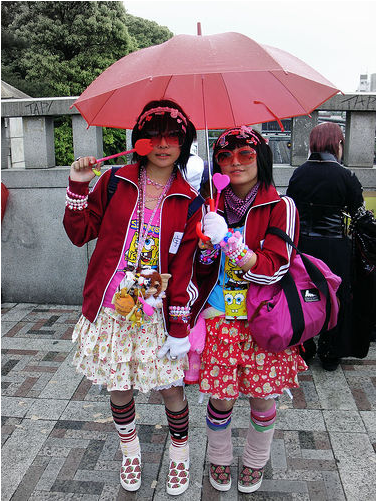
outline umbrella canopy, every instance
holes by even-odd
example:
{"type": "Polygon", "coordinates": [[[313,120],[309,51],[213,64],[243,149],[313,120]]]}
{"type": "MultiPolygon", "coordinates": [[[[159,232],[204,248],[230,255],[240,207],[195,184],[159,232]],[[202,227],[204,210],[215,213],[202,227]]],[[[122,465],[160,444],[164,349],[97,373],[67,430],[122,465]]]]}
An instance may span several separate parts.
{"type": "Polygon", "coordinates": [[[308,114],[339,91],[327,80],[312,68],[296,57],[279,49],[259,44],[242,34],[230,32],[210,36],[178,35],[161,44],[137,51],[124,57],[105,70],[81,95],[74,104],[89,125],[123,128],[133,128],[136,119],[145,104],[151,100],[170,99],[181,105],[197,129],[220,129],[243,125],[248,125],[308,114]]]}

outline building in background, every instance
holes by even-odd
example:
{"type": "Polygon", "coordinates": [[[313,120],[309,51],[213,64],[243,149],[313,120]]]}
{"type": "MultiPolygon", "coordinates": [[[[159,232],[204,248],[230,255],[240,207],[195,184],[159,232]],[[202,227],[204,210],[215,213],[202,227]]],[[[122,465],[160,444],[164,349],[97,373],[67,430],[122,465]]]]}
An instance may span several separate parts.
{"type": "Polygon", "coordinates": [[[360,74],[360,79],[358,88],[355,92],[376,92],[376,73],[372,73],[374,74],[360,74]]]}

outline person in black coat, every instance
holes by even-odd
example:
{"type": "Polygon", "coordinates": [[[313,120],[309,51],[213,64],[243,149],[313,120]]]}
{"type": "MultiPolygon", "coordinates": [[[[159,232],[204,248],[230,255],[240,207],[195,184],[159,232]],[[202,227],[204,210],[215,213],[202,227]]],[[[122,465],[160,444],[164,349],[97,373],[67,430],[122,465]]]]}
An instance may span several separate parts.
{"type": "Polygon", "coordinates": [[[337,327],[320,334],[317,349],[313,338],[304,343],[305,352],[302,356],[307,360],[314,356],[317,351],[324,370],[333,371],[338,367],[341,357],[360,357],[357,345],[358,334],[353,332],[352,325],[351,257],[351,241],[346,235],[344,212],[353,215],[363,203],[362,187],[356,175],[340,164],[343,152],[344,138],[341,128],[336,123],[322,123],[311,130],[310,138],[310,158],[295,170],[289,182],[287,195],[292,197],[298,209],[300,218],[300,232],[299,249],[324,261],[334,273],[341,277],[342,281],[338,293],[340,307],[337,327]]]}

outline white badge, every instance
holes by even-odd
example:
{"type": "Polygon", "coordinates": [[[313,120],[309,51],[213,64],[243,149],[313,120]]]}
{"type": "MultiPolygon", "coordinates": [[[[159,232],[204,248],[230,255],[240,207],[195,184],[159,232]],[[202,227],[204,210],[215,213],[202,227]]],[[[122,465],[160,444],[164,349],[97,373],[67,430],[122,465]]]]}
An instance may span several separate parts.
{"type": "Polygon", "coordinates": [[[169,253],[176,254],[180,245],[183,236],[183,232],[175,232],[170,246],[169,253]]]}

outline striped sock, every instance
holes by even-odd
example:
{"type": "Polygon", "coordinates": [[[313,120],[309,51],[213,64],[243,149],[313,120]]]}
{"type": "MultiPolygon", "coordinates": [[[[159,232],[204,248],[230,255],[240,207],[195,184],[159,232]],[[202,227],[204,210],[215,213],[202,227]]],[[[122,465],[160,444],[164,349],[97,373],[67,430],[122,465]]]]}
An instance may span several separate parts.
{"type": "Polygon", "coordinates": [[[140,453],[140,446],[136,431],[135,416],[135,406],[134,397],[127,405],[115,405],[110,399],[110,404],[114,422],[116,428],[120,439],[120,444],[123,455],[128,456],[134,456],[140,453]]]}
{"type": "Polygon", "coordinates": [[[216,409],[209,399],[207,407],[207,414],[206,419],[207,425],[210,429],[215,430],[224,430],[229,426],[231,422],[231,418],[233,407],[227,411],[221,411],[216,409]]]}
{"type": "Polygon", "coordinates": [[[182,448],[186,446],[188,442],[189,415],[188,402],[182,411],[177,412],[173,412],[169,410],[165,406],[165,410],[168,422],[169,429],[171,437],[171,443],[173,447],[178,448],[182,448]]]}
{"type": "Polygon", "coordinates": [[[265,432],[274,428],[274,424],[276,417],[276,403],[274,402],[272,407],[268,410],[263,412],[251,409],[250,417],[252,426],[259,432],[265,432]]]}

